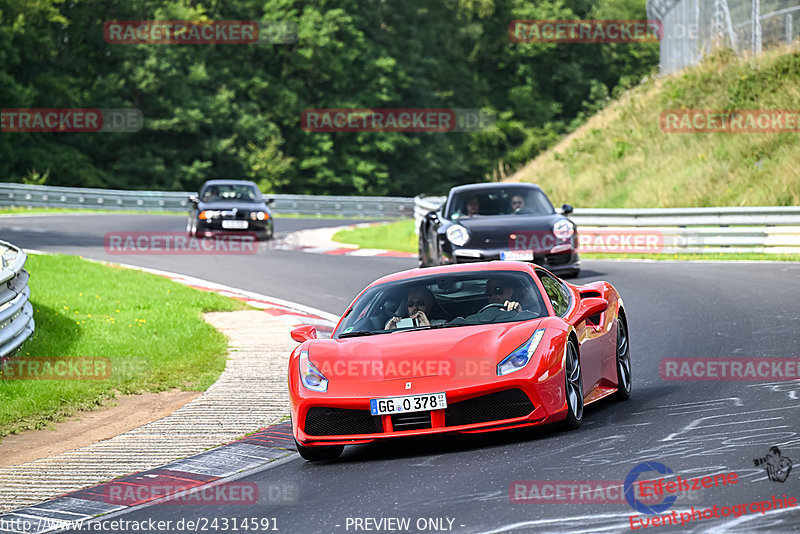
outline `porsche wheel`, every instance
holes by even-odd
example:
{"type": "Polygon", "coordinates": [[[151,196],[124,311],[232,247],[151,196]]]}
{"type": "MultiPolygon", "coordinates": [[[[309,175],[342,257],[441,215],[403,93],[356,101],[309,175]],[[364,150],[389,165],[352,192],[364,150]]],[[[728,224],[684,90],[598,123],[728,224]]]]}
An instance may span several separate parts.
{"type": "Polygon", "coordinates": [[[301,457],[308,461],[314,461],[333,460],[338,458],[343,453],[344,446],[325,446],[307,447],[300,445],[295,439],[297,450],[301,457]]]}
{"type": "Polygon", "coordinates": [[[618,389],[615,395],[615,399],[619,401],[623,401],[630,398],[632,385],[631,378],[631,367],[629,341],[628,337],[627,328],[623,320],[619,317],[618,324],[616,357],[618,384],[618,389]]]}
{"type": "Polygon", "coordinates": [[[567,417],[564,422],[564,426],[568,429],[573,429],[577,428],[581,425],[584,408],[584,403],[582,383],[582,377],[578,352],[574,342],[570,339],[567,344],[566,355],[565,372],[567,411],[567,417]]]}

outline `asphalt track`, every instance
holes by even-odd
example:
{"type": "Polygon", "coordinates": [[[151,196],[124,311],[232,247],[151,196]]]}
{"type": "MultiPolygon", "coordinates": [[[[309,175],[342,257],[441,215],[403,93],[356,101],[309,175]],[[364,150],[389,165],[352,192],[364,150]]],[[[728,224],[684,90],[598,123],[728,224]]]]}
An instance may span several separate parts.
{"type": "MultiPolygon", "coordinates": [[[[125,511],[115,519],[132,521],[171,520],[173,533],[178,520],[207,519],[206,531],[231,531],[233,518],[270,518],[281,532],[630,532],[629,516],[640,518],[627,503],[514,503],[508,494],[515,481],[536,481],[542,491],[548,482],[622,481],[636,465],[646,461],[661,462],[684,478],[736,471],[738,484],[682,494],[669,512],[770,500],[773,495],[800,498],[800,382],[664,381],[659,375],[659,361],[669,357],[800,357],[800,265],[789,263],[720,263],[626,262],[586,260],[579,282],[605,278],[622,293],[629,318],[634,378],[632,399],[624,403],[603,402],[586,409],[582,428],[569,432],[548,428],[483,436],[420,439],[347,448],[340,462],[308,464],[297,456],[242,479],[257,483],[264,494],[277,487],[293,495],[289,502],[232,506],[153,506],[125,511]],[[785,482],[772,482],[753,461],[775,446],[796,465],[785,482]],[[396,523],[365,521],[409,518],[409,529],[398,529],[396,523]],[[228,530],[222,530],[222,518],[228,518],[228,530]]],[[[293,301],[338,314],[367,283],[384,274],[415,266],[411,259],[331,256],[265,248],[253,256],[111,256],[103,251],[103,234],[108,231],[181,231],[184,218],[128,215],[74,215],[0,219],[0,238],[25,247],[115,261],[177,272],[293,301]]],[[[735,518],[701,520],[678,527],[652,526],[646,532],[800,532],[800,507],[765,514],[750,512],[735,518]]],[[[336,220],[277,219],[277,233],[315,226],[344,224],[336,220]]]]}

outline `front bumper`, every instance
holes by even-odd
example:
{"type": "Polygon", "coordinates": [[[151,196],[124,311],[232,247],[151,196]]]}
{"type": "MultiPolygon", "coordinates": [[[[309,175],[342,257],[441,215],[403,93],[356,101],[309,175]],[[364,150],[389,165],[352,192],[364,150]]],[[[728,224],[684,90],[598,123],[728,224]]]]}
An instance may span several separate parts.
{"type": "Polygon", "coordinates": [[[529,379],[514,379],[488,385],[467,387],[446,391],[448,408],[438,410],[379,416],[371,416],[368,398],[330,398],[323,395],[301,398],[292,393],[292,416],[294,437],[303,446],[344,445],[359,444],[400,437],[457,433],[479,433],[552,423],[566,418],[567,408],[564,396],[565,373],[561,370],[546,380],[535,382],[529,379]]]}
{"type": "MultiPolygon", "coordinates": [[[[581,264],[580,258],[578,252],[574,249],[570,249],[566,251],[555,253],[534,253],[533,259],[533,263],[546,268],[555,274],[566,273],[574,273],[580,270],[581,264]]],[[[494,261],[501,259],[501,252],[509,250],[494,249],[486,250],[454,247],[452,251],[446,251],[443,255],[444,263],[455,264],[494,261]]]]}
{"type": "Polygon", "coordinates": [[[216,218],[212,219],[197,219],[197,230],[198,236],[211,237],[218,233],[226,233],[230,234],[240,232],[244,233],[248,232],[262,234],[264,233],[271,234],[272,224],[272,219],[259,220],[224,218],[216,218]],[[247,228],[223,228],[222,224],[223,220],[247,221],[247,228]]]}

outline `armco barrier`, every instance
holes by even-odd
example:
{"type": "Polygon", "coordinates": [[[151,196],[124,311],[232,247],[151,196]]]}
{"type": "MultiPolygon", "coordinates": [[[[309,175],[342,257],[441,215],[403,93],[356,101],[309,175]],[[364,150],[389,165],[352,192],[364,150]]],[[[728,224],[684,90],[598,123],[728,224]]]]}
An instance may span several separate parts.
{"type": "MultiPolygon", "coordinates": [[[[56,208],[73,208],[113,210],[142,210],[189,211],[189,192],[134,191],[29,185],[12,183],[0,183],[0,206],[56,208]]],[[[305,215],[339,215],[351,217],[390,218],[409,217],[413,215],[414,202],[412,198],[396,197],[342,197],[336,196],[275,194],[267,196],[275,200],[273,207],[277,214],[286,213],[305,215]]]]}
{"type": "MultiPolygon", "coordinates": [[[[630,234],[631,230],[638,228],[645,232],[656,232],[662,236],[662,245],[657,252],[670,253],[769,253],[776,254],[789,253],[800,254],[800,206],[787,207],[725,207],[691,208],[625,209],[576,209],[569,217],[578,227],[578,233],[591,234],[596,232],[607,235],[616,231],[630,234]]],[[[438,209],[447,198],[418,196],[415,200],[415,216],[417,232],[421,220],[429,211],[438,209]]]]}
{"type": "Polygon", "coordinates": [[[29,301],[28,272],[23,268],[27,258],[25,253],[19,248],[7,242],[0,241],[0,358],[13,353],[34,331],[33,309],[29,301]]]}

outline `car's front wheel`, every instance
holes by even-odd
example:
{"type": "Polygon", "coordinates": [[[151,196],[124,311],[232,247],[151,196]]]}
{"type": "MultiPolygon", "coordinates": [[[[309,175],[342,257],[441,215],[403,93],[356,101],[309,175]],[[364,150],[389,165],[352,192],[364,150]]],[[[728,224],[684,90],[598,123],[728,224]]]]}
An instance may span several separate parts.
{"type": "Polygon", "coordinates": [[[568,429],[576,429],[581,425],[584,408],[581,368],[577,349],[573,340],[571,339],[567,341],[565,372],[567,411],[567,417],[564,422],[564,426],[568,429]]]}
{"type": "Polygon", "coordinates": [[[632,386],[631,375],[631,366],[629,342],[627,328],[626,324],[620,316],[618,322],[616,350],[616,362],[618,382],[618,388],[615,397],[616,400],[623,401],[630,398],[632,386]]]}
{"type": "Polygon", "coordinates": [[[307,447],[300,445],[295,439],[297,450],[301,457],[308,461],[314,461],[333,460],[338,458],[343,453],[344,446],[323,446],[307,447]]]}
{"type": "Polygon", "coordinates": [[[187,221],[187,229],[186,229],[188,237],[192,238],[197,236],[197,225],[196,221],[193,217],[189,217],[187,221]]]}

